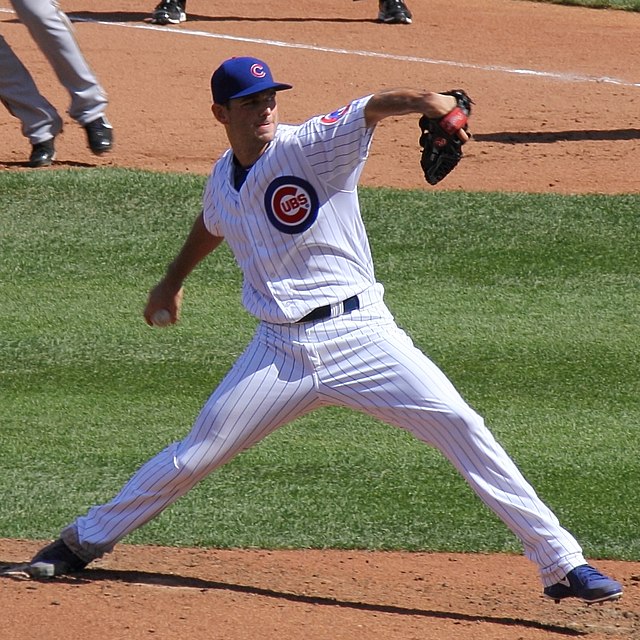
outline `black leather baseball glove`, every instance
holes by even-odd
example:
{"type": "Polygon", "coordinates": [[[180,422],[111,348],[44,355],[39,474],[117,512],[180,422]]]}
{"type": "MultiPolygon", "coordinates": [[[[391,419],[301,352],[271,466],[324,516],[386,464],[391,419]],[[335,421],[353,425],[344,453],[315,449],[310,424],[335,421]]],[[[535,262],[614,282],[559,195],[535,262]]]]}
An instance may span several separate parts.
{"type": "Polygon", "coordinates": [[[441,93],[454,96],[457,101],[457,106],[446,115],[438,119],[431,119],[424,115],[419,120],[421,135],[419,142],[421,149],[421,158],[420,162],[427,182],[432,185],[437,184],[449,174],[459,162],[463,155],[462,150],[463,141],[459,138],[458,133],[461,129],[467,130],[467,124],[473,102],[469,96],[462,90],[452,90],[441,93]]]}

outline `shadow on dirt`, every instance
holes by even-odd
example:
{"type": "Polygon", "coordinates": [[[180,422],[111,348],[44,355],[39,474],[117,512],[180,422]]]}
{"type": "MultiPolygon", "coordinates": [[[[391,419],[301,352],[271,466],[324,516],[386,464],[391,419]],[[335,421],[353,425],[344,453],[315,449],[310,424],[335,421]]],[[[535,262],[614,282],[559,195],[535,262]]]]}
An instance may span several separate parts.
{"type": "Polygon", "coordinates": [[[29,167],[27,161],[4,161],[0,159],[0,168],[4,167],[9,168],[21,168],[38,171],[44,171],[62,167],[85,168],[96,168],[96,164],[74,161],[61,161],[55,160],[50,166],[37,168],[29,167]]]}
{"type": "Polygon", "coordinates": [[[165,587],[190,588],[200,590],[218,590],[255,595],[298,603],[326,606],[402,616],[420,616],[430,618],[469,622],[483,622],[516,628],[532,628],[567,637],[585,636],[584,632],[565,626],[546,623],[538,621],[519,618],[468,614],[460,612],[401,607],[394,605],[343,600],[332,597],[314,596],[281,591],[257,586],[215,581],[181,575],[138,571],[121,571],[101,569],[91,569],[72,576],[54,579],[58,582],[76,585],[85,582],[95,582],[99,581],[165,587]]]}
{"type": "MultiPolygon", "coordinates": [[[[183,23],[187,29],[190,22],[198,22],[224,23],[231,22],[256,22],[265,23],[269,22],[300,23],[320,22],[327,23],[374,23],[378,22],[375,17],[370,19],[331,17],[280,17],[276,18],[265,16],[208,16],[188,13],[187,23],[183,23]]],[[[67,14],[72,22],[92,21],[128,23],[133,22],[150,23],[151,10],[147,13],[118,11],[109,12],[87,11],[78,11],[67,14]]],[[[172,29],[175,25],[165,25],[172,29]]]]}
{"type": "Polygon", "coordinates": [[[551,132],[498,132],[482,134],[473,134],[473,141],[478,142],[494,142],[506,144],[551,143],[563,141],[578,141],[629,140],[640,139],[640,129],[616,129],[612,130],[574,130],[551,132]]]}

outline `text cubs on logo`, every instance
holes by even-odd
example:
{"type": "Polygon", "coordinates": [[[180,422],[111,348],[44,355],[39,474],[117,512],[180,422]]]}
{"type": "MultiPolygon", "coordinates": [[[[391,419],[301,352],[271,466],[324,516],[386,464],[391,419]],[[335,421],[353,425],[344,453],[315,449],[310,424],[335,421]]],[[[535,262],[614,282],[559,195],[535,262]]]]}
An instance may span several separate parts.
{"type": "Polygon", "coordinates": [[[280,231],[287,234],[296,234],[307,230],[316,220],[319,208],[319,200],[316,192],[312,185],[304,179],[294,176],[282,176],[273,181],[266,190],[264,198],[265,209],[270,222],[280,231]]]}
{"type": "Polygon", "coordinates": [[[320,118],[320,122],[324,124],[333,124],[345,115],[349,109],[350,105],[347,105],[336,110],[329,114],[325,115],[320,118]]]}
{"type": "Polygon", "coordinates": [[[265,77],[266,73],[262,64],[253,64],[250,69],[251,74],[256,77],[261,78],[265,77]]]}

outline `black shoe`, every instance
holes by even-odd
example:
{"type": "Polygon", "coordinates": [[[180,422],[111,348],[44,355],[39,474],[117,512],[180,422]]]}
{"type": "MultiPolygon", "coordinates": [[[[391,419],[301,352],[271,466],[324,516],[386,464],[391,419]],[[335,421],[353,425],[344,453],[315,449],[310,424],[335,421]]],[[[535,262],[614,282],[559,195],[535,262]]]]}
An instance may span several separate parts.
{"type": "Polygon", "coordinates": [[[50,166],[55,158],[54,137],[46,141],[38,143],[32,145],[32,150],[28,161],[27,166],[35,168],[38,167],[50,166]]]}
{"type": "Polygon", "coordinates": [[[29,564],[27,571],[32,578],[50,578],[80,571],[84,569],[88,563],[80,558],[70,550],[63,540],[58,539],[53,542],[42,549],[35,555],[29,564]]]}
{"type": "Polygon", "coordinates": [[[379,5],[379,10],[378,21],[389,24],[412,24],[412,15],[405,3],[401,0],[380,0],[379,5]]]}
{"type": "Polygon", "coordinates": [[[186,21],[185,5],[177,0],[162,0],[156,7],[152,15],[151,20],[152,23],[161,25],[176,24],[186,21]]]}
{"type": "Polygon", "coordinates": [[[113,132],[112,127],[108,121],[103,116],[89,123],[83,125],[87,135],[88,146],[94,154],[101,154],[110,151],[113,146],[113,132]]]}

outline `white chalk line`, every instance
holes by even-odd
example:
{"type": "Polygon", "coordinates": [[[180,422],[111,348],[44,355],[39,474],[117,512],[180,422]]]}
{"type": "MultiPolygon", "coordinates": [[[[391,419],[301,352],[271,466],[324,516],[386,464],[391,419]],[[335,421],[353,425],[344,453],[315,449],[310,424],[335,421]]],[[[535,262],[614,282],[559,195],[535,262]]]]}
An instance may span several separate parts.
{"type": "MultiPolygon", "coordinates": [[[[640,88],[640,82],[635,83],[623,79],[606,76],[602,77],[579,74],[514,68],[498,65],[484,65],[448,60],[443,60],[359,50],[354,50],[280,41],[267,39],[243,37],[188,29],[146,24],[131,24],[120,22],[111,22],[85,18],[69,13],[69,17],[75,22],[83,22],[132,29],[150,30],[167,32],[176,35],[216,39],[277,47],[353,56],[374,58],[431,65],[454,67],[473,70],[549,79],[570,83],[591,83],[608,84],[626,87],[640,88]]],[[[0,8],[0,12],[15,13],[11,10],[0,8]]]]}

